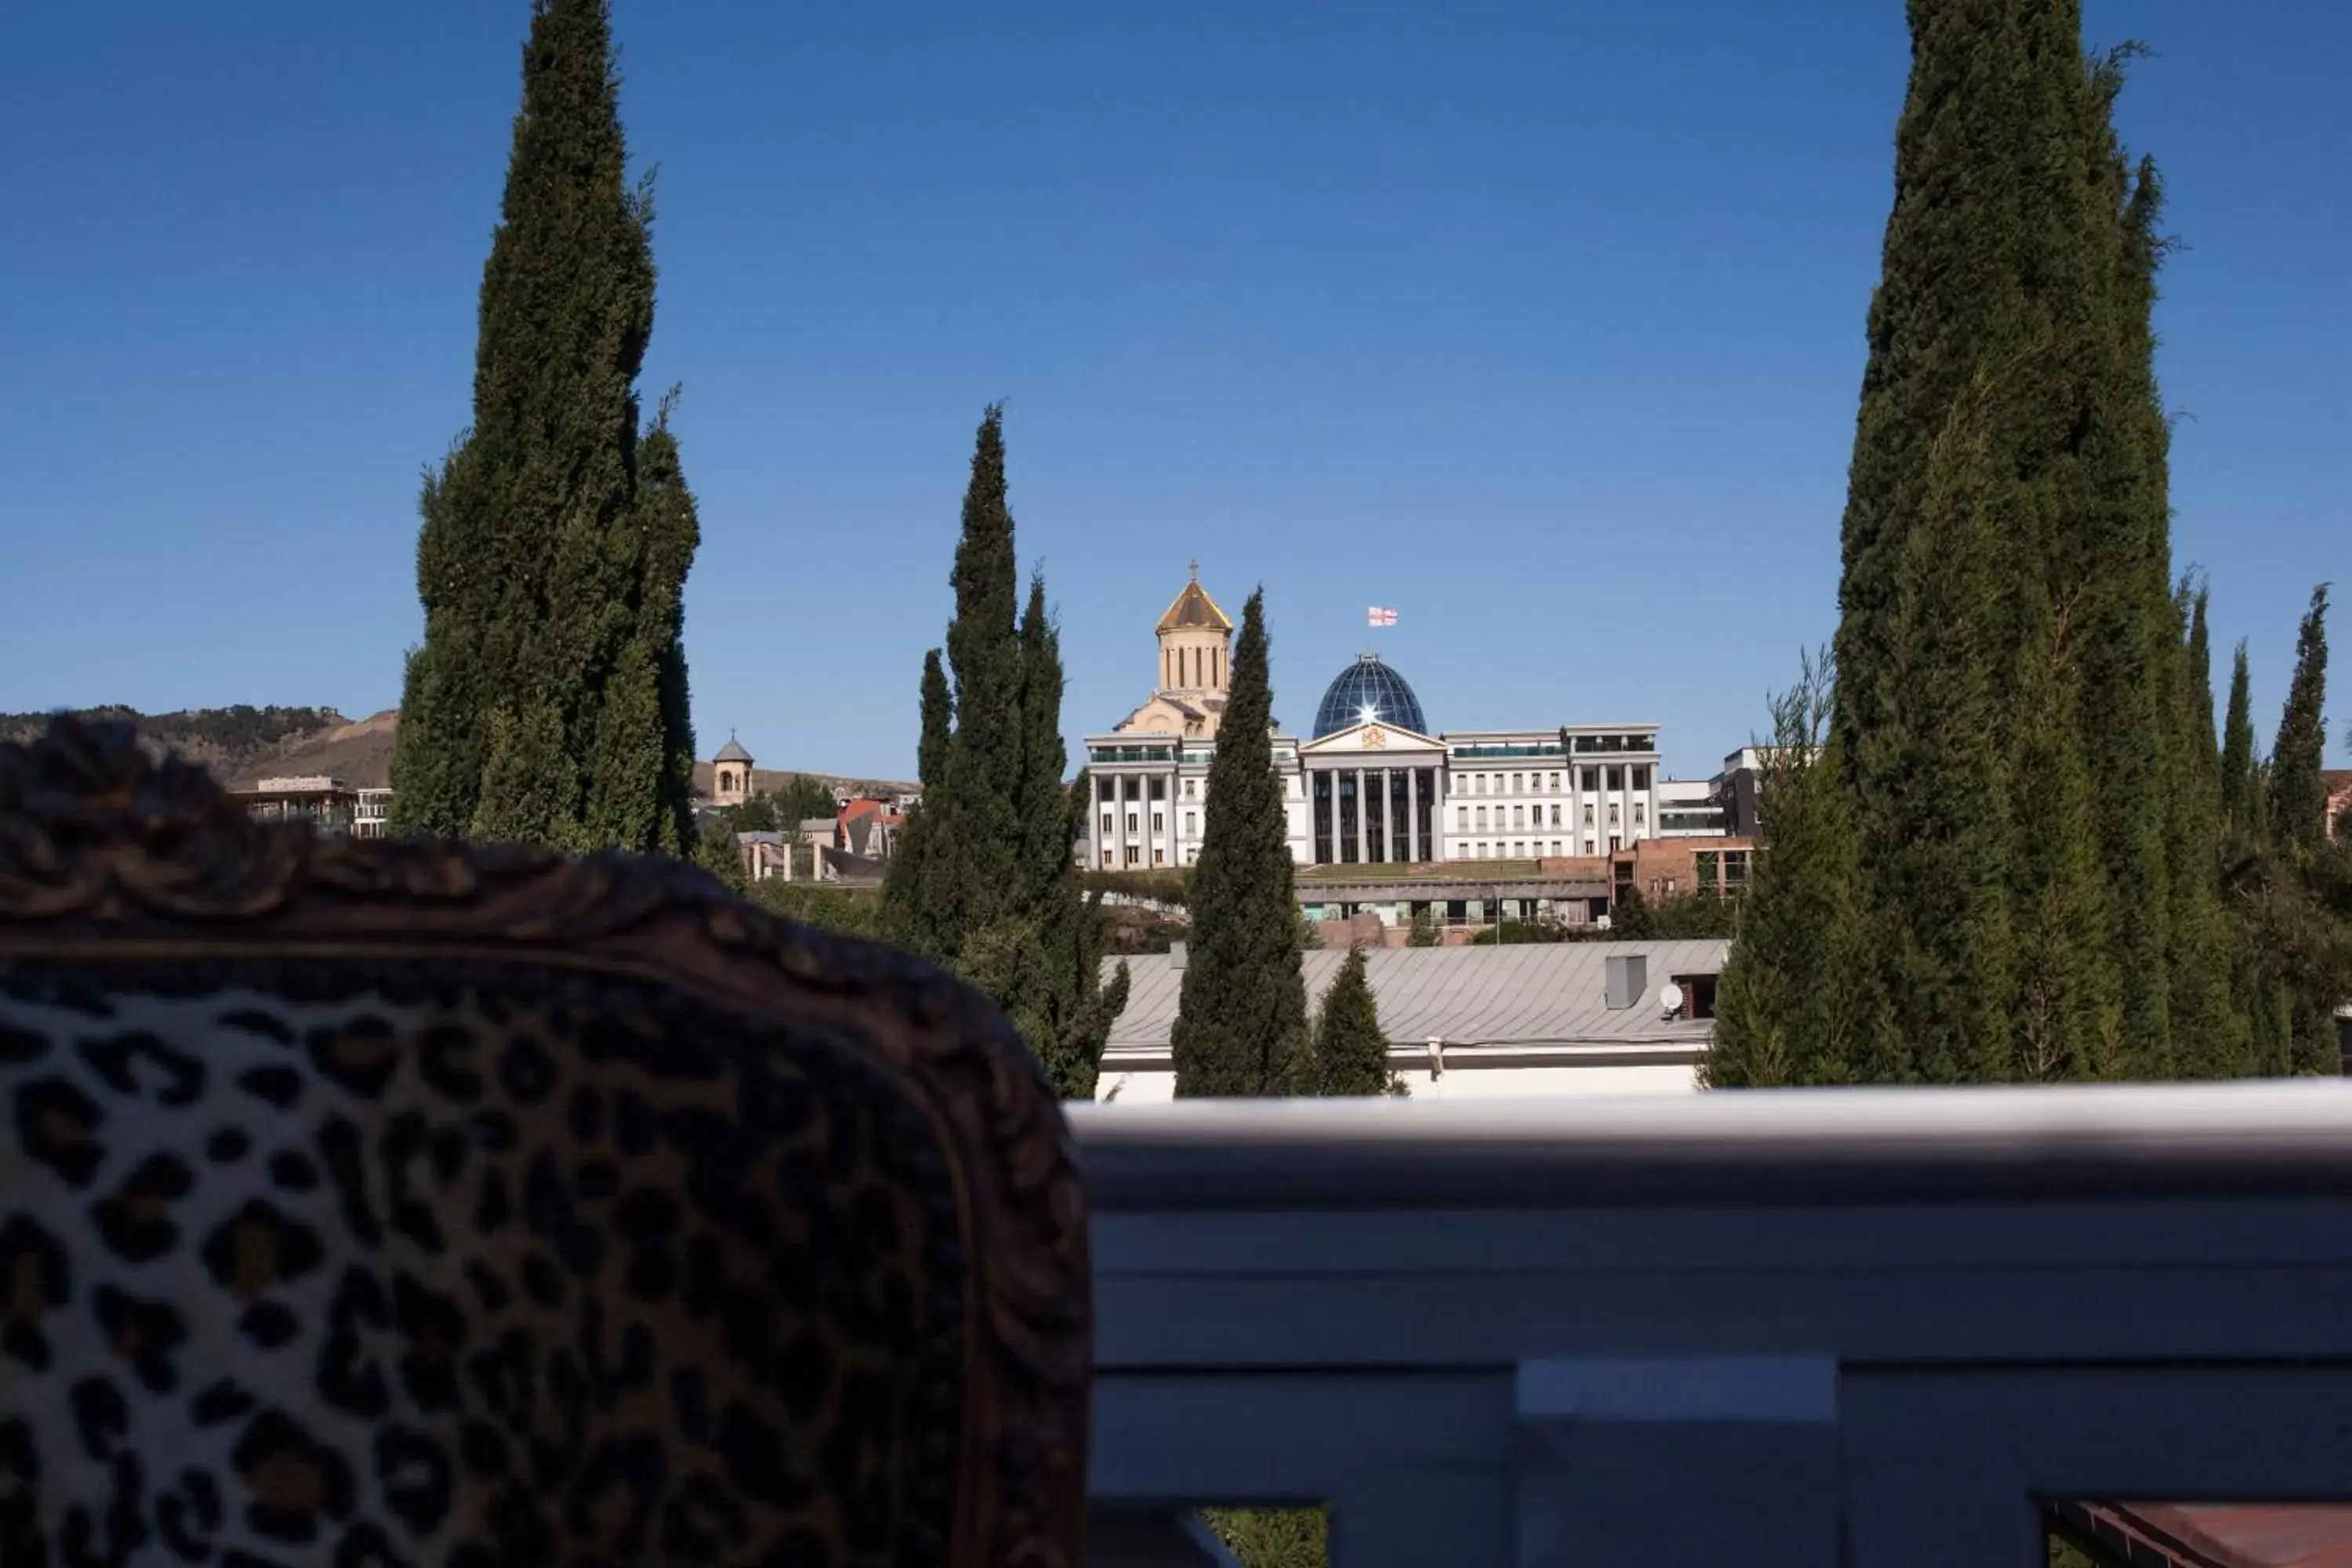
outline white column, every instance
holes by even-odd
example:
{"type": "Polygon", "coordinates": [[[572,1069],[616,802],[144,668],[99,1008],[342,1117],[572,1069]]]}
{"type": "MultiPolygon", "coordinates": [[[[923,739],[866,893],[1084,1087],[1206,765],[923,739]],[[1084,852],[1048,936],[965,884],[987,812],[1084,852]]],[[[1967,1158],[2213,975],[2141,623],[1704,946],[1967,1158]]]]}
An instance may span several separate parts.
{"type": "Polygon", "coordinates": [[[1368,859],[1369,852],[1365,783],[1365,770],[1360,766],[1355,771],[1354,778],[1358,808],[1357,813],[1356,845],[1360,863],[1368,859]]]}
{"type": "Polygon", "coordinates": [[[1408,771],[1407,810],[1407,860],[1417,863],[1423,858],[1419,830],[1419,805],[1418,778],[1421,769],[1417,766],[1408,771]]]}

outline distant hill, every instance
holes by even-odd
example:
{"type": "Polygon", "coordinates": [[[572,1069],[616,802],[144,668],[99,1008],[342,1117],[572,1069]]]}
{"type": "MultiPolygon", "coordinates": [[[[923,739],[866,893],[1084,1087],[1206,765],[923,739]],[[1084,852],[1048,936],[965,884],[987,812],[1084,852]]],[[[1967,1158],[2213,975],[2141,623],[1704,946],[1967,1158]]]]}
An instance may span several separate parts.
{"type": "MultiPolygon", "coordinates": [[[[76,710],[78,718],[131,721],[143,741],[157,751],[172,751],[205,766],[229,789],[248,787],[264,777],[329,773],[357,788],[388,786],[398,710],[388,710],[356,721],[331,709],[240,706],[146,715],[121,704],[76,710]]],[[[818,773],[814,775],[844,793],[888,795],[913,791],[914,784],[818,773]]],[[[49,713],[0,713],[0,742],[34,739],[47,726],[49,713]]],[[[756,768],[754,784],[763,792],[781,786],[791,772],[756,768]]],[[[710,770],[708,763],[697,765],[697,785],[707,791],[710,770]]]]}

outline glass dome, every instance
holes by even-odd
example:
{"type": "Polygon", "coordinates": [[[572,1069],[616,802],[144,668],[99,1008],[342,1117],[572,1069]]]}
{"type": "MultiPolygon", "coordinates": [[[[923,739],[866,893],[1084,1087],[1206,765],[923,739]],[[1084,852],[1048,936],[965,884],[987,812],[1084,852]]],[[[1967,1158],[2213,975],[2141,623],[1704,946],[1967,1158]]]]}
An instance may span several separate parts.
{"type": "Polygon", "coordinates": [[[1328,687],[1317,713],[1312,736],[1318,739],[1360,723],[1375,722],[1429,734],[1422,706],[1407,680],[1372,653],[1366,653],[1339,673],[1328,687]]]}

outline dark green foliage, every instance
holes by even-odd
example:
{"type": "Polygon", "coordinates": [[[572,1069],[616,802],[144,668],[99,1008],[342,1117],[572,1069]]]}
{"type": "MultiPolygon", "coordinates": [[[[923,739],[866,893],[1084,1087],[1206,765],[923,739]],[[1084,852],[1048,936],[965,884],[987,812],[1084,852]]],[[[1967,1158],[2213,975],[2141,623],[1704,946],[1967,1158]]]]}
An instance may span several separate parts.
{"type": "Polygon", "coordinates": [[[943,806],[949,753],[952,744],[953,702],[939,648],[926,652],[920,683],[918,771],[922,797],[902,826],[896,851],[887,871],[882,895],[886,919],[894,942],[937,962],[952,957],[944,930],[929,895],[934,854],[934,802],[943,806]]]}
{"type": "Polygon", "coordinates": [[[2250,674],[2247,646],[2242,638],[2235,650],[2221,760],[2221,791],[2225,822],[2240,834],[2250,833],[2255,824],[2259,802],[2264,795],[2254,753],[2250,690],[2250,674]]]}
{"type": "Polygon", "coordinates": [[[2270,821],[2273,838],[2279,846],[2308,854],[2326,838],[2326,788],[2323,777],[2325,738],[2324,711],[2327,652],[2326,632],[2328,584],[2315,588],[2307,612],[2299,629],[2295,667],[2269,765],[2270,821]]]}
{"type": "Polygon", "coordinates": [[[791,832],[803,821],[835,818],[841,808],[831,786],[824,781],[807,774],[793,774],[765,798],[772,805],[777,830],[791,832]]]}
{"type": "Polygon", "coordinates": [[[1614,900],[1609,934],[1620,940],[1687,940],[1733,937],[1737,931],[1742,895],[1727,896],[1710,889],[1651,900],[1635,884],[1625,884],[1614,900]]]}
{"type": "Polygon", "coordinates": [[[649,193],[628,185],[605,0],[537,0],[523,58],[523,104],[515,121],[505,199],[481,286],[472,426],[423,489],[417,572],[426,637],[409,659],[394,762],[394,832],[529,841],[572,850],[607,845],[676,851],[688,847],[692,744],[680,631],[683,584],[697,542],[695,513],[663,411],[641,442],[635,382],[654,320],[649,193]]]}
{"type": "Polygon", "coordinates": [[[1024,654],[1016,624],[1018,606],[1013,525],[1008,506],[1001,407],[990,405],[978,430],[952,577],[957,609],[945,638],[956,722],[936,798],[926,783],[925,811],[934,814],[924,897],[940,952],[959,953],[974,935],[1018,905],[1014,890],[1021,832],[1024,654]]]}
{"type": "Polygon", "coordinates": [[[1411,919],[1408,936],[1408,946],[1415,948],[1431,948],[1442,945],[1442,930],[1436,918],[1427,908],[1414,911],[1411,919]]]}
{"type": "Polygon", "coordinates": [[[2324,755],[2327,584],[2316,586],[2298,634],[2296,663],[2268,768],[2270,843],[2274,861],[2272,928],[2266,934],[2278,948],[2287,981],[2291,1070],[2300,1074],[2336,1074],[2341,1067],[2333,1009],[2352,994],[2334,954],[2343,946],[2341,922],[2330,916],[2327,886],[2340,875],[2340,852],[2326,837],[2324,755]]]}
{"type": "Polygon", "coordinates": [[[1015,622],[1016,555],[1007,491],[1001,408],[990,406],[979,429],[953,576],[957,610],[947,634],[945,665],[936,650],[927,656],[922,680],[919,768],[924,793],[886,877],[883,912],[897,941],[952,968],[999,1002],[1031,1043],[1050,1079],[1064,1098],[1091,1098],[1103,1044],[1129,994],[1124,964],[1106,984],[1101,971],[1109,942],[1098,900],[1087,897],[1073,854],[1089,789],[1083,773],[1075,789],[1063,782],[1067,752],[1060,734],[1063,670],[1042,575],[1034,576],[1025,610],[1015,622]]]}
{"type": "Polygon", "coordinates": [[[794,920],[846,935],[878,940],[886,936],[884,914],[879,898],[871,891],[771,878],[750,885],[750,896],[761,905],[794,920]]]}
{"type": "Polygon", "coordinates": [[[1611,908],[1611,931],[1613,936],[1626,940],[1641,940],[1654,937],[1656,932],[1649,901],[1636,883],[1625,883],[1615,894],[1611,908]]]}
{"type": "Polygon", "coordinates": [[[1366,950],[1360,942],[1353,947],[1323,997],[1306,1050],[1294,1057],[1289,1082],[1292,1093],[1327,1097],[1402,1094],[1404,1086],[1389,1066],[1390,1043],[1380,1024],[1376,998],[1368,979],[1366,950]]]}
{"type": "Polygon", "coordinates": [[[1740,910],[1740,929],[1718,984],[1715,1040],[1702,1072],[1711,1088],[1901,1080],[1911,1071],[1873,963],[1873,942],[1860,892],[1857,837],[1830,726],[1832,687],[1828,660],[1805,660],[1798,685],[1773,699],[1773,732],[1759,782],[1760,849],[1740,910]]]}
{"type": "Polygon", "coordinates": [[[2126,160],[2111,121],[2128,48],[2084,65],[2076,0],[1948,0],[1910,5],[1914,51],[1844,514],[1836,700],[1829,735],[1781,780],[1781,818],[1795,840],[1769,843],[1747,899],[1717,1035],[1722,1082],[2155,1077],[2209,1070],[2236,1051],[2219,919],[2218,790],[2209,795],[2169,555],[2168,429],[2155,379],[2149,321],[2162,243],[2155,169],[2126,160]],[[1827,989],[1846,1011],[1836,1022],[1801,1016],[1827,989]],[[1811,912],[1802,923],[1767,905],[1801,896],[1811,912]]]}
{"type": "Polygon", "coordinates": [[[1202,844],[1193,871],[1193,939],[1171,1040],[1180,1097],[1267,1095],[1280,1091],[1289,1057],[1305,1039],[1307,1009],[1299,952],[1302,937],[1281,789],[1272,759],[1268,642],[1261,588],[1248,600],[1233,658],[1228,698],[1209,775],[1202,844]]]}
{"type": "Polygon", "coordinates": [[[1307,1509],[1205,1510],[1207,1522],[1243,1568],[1324,1568],[1328,1562],[1328,1514],[1323,1509],[1307,1509]]]}
{"type": "Polygon", "coordinates": [[[2207,591],[2201,584],[2184,584],[2179,598],[2186,629],[2178,675],[2176,761],[2168,805],[2168,836],[2176,851],[2170,857],[2172,938],[2177,951],[2171,999],[2176,1076],[2197,1078],[2227,1078],[2252,1070],[2245,1022],[2231,1002],[2231,985],[2234,940],[2222,894],[2223,811],[2211,677],[2207,591]]]}
{"type": "Polygon", "coordinates": [[[721,818],[714,819],[700,828],[687,857],[695,864],[709,873],[739,895],[750,893],[752,886],[745,871],[730,826],[721,818]]]}

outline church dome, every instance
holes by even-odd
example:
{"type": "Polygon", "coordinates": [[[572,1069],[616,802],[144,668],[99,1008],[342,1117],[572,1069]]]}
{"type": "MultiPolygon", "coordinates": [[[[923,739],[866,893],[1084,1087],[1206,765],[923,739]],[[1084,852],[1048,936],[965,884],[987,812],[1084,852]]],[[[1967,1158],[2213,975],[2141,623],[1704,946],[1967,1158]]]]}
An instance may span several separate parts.
{"type": "Polygon", "coordinates": [[[1328,736],[1363,722],[1376,722],[1424,734],[1430,733],[1419,700],[1404,678],[1371,653],[1364,653],[1344,669],[1328,685],[1318,710],[1312,732],[1313,739],[1328,736]]]}

